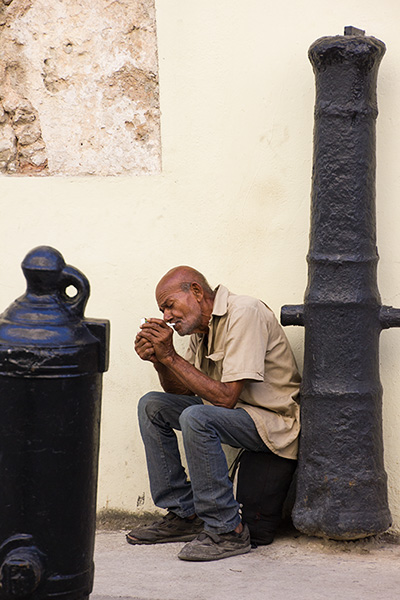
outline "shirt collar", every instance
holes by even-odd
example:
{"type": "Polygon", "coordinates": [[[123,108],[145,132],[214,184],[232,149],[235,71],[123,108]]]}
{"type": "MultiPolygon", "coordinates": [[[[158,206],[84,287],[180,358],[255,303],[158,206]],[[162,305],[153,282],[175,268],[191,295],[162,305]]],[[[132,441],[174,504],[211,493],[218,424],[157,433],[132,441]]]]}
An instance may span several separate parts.
{"type": "Polygon", "coordinates": [[[215,290],[216,294],[214,300],[213,308],[212,313],[210,319],[210,323],[213,316],[222,316],[227,313],[228,305],[229,290],[223,285],[219,285],[215,290]]]}

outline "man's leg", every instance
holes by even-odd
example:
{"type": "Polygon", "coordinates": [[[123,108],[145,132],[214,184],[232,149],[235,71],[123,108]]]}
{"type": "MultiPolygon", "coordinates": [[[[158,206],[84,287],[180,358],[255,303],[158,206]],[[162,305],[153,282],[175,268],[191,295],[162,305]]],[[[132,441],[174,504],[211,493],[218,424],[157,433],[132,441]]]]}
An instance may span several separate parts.
{"type": "Polygon", "coordinates": [[[138,527],[130,532],[127,536],[128,543],[156,543],[191,539],[202,529],[203,525],[199,519],[189,522],[189,518],[195,513],[192,489],[182,465],[176,435],[173,429],[180,429],[179,417],[183,410],[192,405],[203,404],[199,397],[162,393],[164,392],[150,392],[140,399],[138,409],[139,425],[145,449],[150,485],[153,501],[158,507],[169,509],[169,514],[149,526],[138,527]]]}
{"type": "Polygon", "coordinates": [[[142,438],[144,443],[152,497],[156,506],[170,510],[182,518],[190,516],[195,513],[191,486],[187,479],[186,473],[182,465],[176,435],[173,429],[180,429],[179,418],[182,412],[191,405],[202,404],[201,399],[195,396],[189,396],[170,394],[159,392],[150,392],[139,400],[138,411],[139,425],[142,438]]]}
{"type": "Polygon", "coordinates": [[[250,538],[247,527],[240,533],[234,532],[240,524],[239,505],[234,497],[232,484],[229,478],[227,461],[222,448],[223,443],[236,447],[261,452],[270,452],[260,437],[253,421],[244,409],[229,409],[208,405],[189,406],[181,415],[180,421],[193,492],[196,513],[204,522],[205,533],[200,534],[198,538],[187,544],[178,555],[180,559],[197,561],[214,560],[250,551],[250,538]]]}
{"type": "Polygon", "coordinates": [[[263,451],[270,452],[260,437],[252,419],[244,409],[230,409],[208,405],[198,405],[187,408],[181,415],[180,420],[185,450],[194,495],[195,513],[205,522],[205,529],[219,533],[226,533],[234,530],[240,522],[239,505],[234,497],[232,483],[229,478],[228,467],[222,444],[255,451],[263,451]]]}

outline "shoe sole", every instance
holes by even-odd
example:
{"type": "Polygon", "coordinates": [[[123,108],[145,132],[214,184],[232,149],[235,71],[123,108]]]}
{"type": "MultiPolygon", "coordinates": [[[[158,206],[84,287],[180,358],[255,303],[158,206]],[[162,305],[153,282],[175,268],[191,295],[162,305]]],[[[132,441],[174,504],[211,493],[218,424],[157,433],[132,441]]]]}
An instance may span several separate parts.
{"type": "Polygon", "coordinates": [[[201,556],[203,557],[197,556],[189,556],[181,555],[181,553],[178,554],[178,558],[182,560],[200,562],[204,562],[223,559],[223,558],[227,558],[233,556],[248,553],[251,549],[250,544],[249,547],[244,549],[243,548],[230,551],[226,551],[225,553],[215,556],[201,556]]]}
{"type": "Polygon", "coordinates": [[[200,532],[199,532],[189,535],[188,534],[180,536],[162,538],[155,540],[149,541],[151,540],[145,540],[137,538],[132,538],[126,535],[126,539],[129,544],[134,545],[151,545],[163,543],[183,542],[187,542],[191,541],[197,537],[200,532]]]}

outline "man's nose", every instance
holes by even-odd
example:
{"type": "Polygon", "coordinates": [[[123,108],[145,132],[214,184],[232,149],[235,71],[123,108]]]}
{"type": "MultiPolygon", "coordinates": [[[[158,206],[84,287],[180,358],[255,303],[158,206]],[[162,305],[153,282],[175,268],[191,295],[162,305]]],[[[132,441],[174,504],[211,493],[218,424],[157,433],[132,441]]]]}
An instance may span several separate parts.
{"type": "Polygon", "coordinates": [[[164,309],[163,317],[164,321],[168,322],[171,318],[171,314],[169,310],[168,309],[164,309]]]}

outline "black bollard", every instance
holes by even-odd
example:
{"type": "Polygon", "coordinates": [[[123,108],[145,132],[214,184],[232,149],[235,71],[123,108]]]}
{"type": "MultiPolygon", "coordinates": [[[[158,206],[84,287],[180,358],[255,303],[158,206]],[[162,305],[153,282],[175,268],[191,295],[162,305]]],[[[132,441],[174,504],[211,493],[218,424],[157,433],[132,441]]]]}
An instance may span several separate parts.
{"type": "Polygon", "coordinates": [[[360,538],[385,531],[392,524],[387,498],[387,480],[383,460],[382,415],[382,391],[379,375],[379,336],[382,329],[400,325],[400,310],[382,306],[377,285],[377,264],[375,202],[375,123],[377,115],[376,86],[378,68],[385,51],[385,44],[355,28],[347,27],[343,36],[321,38],[310,47],[309,56],[316,77],[316,92],[310,238],[308,259],[309,279],[303,306],[282,306],[281,320],[283,325],[305,325],[304,371],[301,392],[302,431],[301,435],[296,500],[293,513],[295,527],[308,534],[344,540],[360,538]]]}
{"type": "Polygon", "coordinates": [[[109,321],[87,320],[82,316],[90,292],[88,280],[81,272],[65,264],[62,255],[53,248],[42,246],[31,251],[23,261],[22,268],[27,281],[27,291],[0,316],[0,598],[8,600],[22,598],[35,600],[50,599],[80,600],[88,597],[92,589],[100,413],[102,374],[107,368],[109,321]],[[72,298],[66,294],[69,286],[75,288],[76,293],[72,298]]]}

